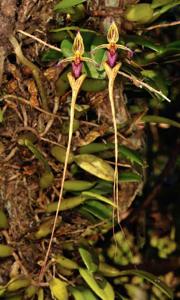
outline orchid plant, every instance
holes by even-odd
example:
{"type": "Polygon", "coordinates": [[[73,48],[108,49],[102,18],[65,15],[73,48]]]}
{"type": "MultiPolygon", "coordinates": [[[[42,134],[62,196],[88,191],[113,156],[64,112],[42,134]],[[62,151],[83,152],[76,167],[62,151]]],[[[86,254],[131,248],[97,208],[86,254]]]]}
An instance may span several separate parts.
{"type": "Polygon", "coordinates": [[[73,46],[72,49],[74,55],[73,56],[66,59],[60,61],[58,65],[65,62],[71,62],[72,64],[72,72],[67,73],[68,80],[70,84],[72,92],[71,106],[70,113],[70,120],[69,129],[68,142],[67,146],[65,159],[63,172],[60,191],[59,196],[58,204],[55,217],[53,226],[51,236],[46,254],[41,270],[39,278],[40,283],[41,282],[44,276],[49,255],[51,247],[55,229],[58,218],[58,215],[62,199],[63,192],[65,179],[67,170],[68,162],[70,151],[73,132],[73,126],[75,106],[78,95],[79,92],[83,82],[86,78],[86,74],[81,74],[82,72],[83,63],[84,61],[88,62],[95,63],[92,59],[85,57],[83,57],[84,51],[84,45],[82,37],[80,33],[81,32],[78,32],[74,40],[73,46]]]}
{"type": "MultiPolygon", "coordinates": [[[[79,31],[74,40],[72,48],[73,55],[60,61],[58,64],[58,66],[63,63],[71,62],[72,70],[67,75],[68,80],[71,87],[72,93],[69,130],[67,147],[62,178],[61,184],[61,188],[59,194],[59,199],[50,240],[44,261],[41,270],[39,280],[41,282],[44,276],[54,235],[63,193],[64,185],[67,169],[68,162],[70,151],[73,132],[73,126],[75,106],[78,95],[82,85],[86,77],[86,74],[82,74],[83,62],[87,62],[99,66],[94,60],[88,57],[84,57],[84,46],[83,39],[79,31]]],[[[107,48],[107,60],[104,62],[102,62],[104,69],[108,78],[108,83],[109,99],[111,107],[112,116],[114,131],[115,157],[114,180],[113,198],[115,207],[118,207],[118,133],[116,120],[116,116],[113,93],[115,80],[118,74],[127,77],[127,73],[119,72],[121,66],[121,62],[117,62],[118,58],[118,54],[117,50],[120,49],[127,51],[130,56],[132,55],[132,51],[127,47],[123,45],[117,44],[119,38],[119,34],[118,29],[115,23],[116,22],[112,22],[107,34],[107,39],[108,43],[100,45],[94,48],[92,53],[101,48],[107,48]]],[[[117,213],[118,224],[120,221],[117,213]]]]}
{"type": "MultiPolygon", "coordinates": [[[[44,276],[49,255],[55,230],[62,198],[68,162],[70,151],[73,132],[73,126],[75,106],[78,95],[83,82],[87,76],[82,73],[83,62],[88,62],[93,64],[98,65],[95,61],[90,58],[84,56],[84,46],[83,39],[79,31],[74,40],[73,47],[72,45],[73,56],[64,59],[59,62],[58,66],[63,63],[71,62],[72,66],[72,72],[67,73],[68,80],[70,84],[72,92],[71,106],[70,113],[70,119],[68,141],[64,166],[58,203],[52,231],[50,240],[44,261],[41,270],[39,278],[40,282],[44,276]]],[[[108,77],[108,82],[109,98],[111,106],[114,130],[115,152],[115,158],[114,181],[114,202],[118,208],[118,145],[116,117],[113,95],[114,83],[119,70],[121,66],[121,63],[117,63],[118,56],[117,49],[119,48],[126,51],[131,52],[130,49],[122,45],[117,44],[119,39],[119,35],[117,27],[114,21],[110,27],[108,31],[107,36],[108,44],[103,44],[93,49],[95,51],[100,48],[107,48],[107,61],[103,63],[104,68],[106,73],[108,77]]]]}

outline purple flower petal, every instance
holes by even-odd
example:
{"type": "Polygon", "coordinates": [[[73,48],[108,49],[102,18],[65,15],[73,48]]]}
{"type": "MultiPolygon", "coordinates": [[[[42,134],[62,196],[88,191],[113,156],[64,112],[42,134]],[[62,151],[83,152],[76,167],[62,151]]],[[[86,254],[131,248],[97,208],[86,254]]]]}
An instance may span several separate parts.
{"type": "Polygon", "coordinates": [[[113,52],[115,53],[108,51],[107,53],[108,59],[108,63],[111,68],[113,68],[115,66],[117,59],[118,55],[117,52],[113,52]]]}
{"type": "Polygon", "coordinates": [[[81,74],[82,70],[82,66],[83,66],[82,62],[78,63],[72,62],[72,72],[75,78],[79,78],[81,74]]]}

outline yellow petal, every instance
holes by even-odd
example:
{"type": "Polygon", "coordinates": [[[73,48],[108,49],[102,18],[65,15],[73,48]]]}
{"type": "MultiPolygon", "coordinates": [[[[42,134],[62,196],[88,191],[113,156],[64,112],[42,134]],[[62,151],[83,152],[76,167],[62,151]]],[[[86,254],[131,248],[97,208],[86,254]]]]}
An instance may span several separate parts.
{"type": "Polygon", "coordinates": [[[115,23],[116,22],[113,22],[110,27],[107,34],[107,39],[109,43],[113,43],[116,44],[119,39],[119,34],[118,29],[115,23]]]}
{"type": "Polygon", "coordinates": [[[82,56],[84,53],[84,46],[83,39],[80,33],[81,32],[78,32],[74,40],[73,46],[72,49],[75,55],[77,55],[82,56]]]}

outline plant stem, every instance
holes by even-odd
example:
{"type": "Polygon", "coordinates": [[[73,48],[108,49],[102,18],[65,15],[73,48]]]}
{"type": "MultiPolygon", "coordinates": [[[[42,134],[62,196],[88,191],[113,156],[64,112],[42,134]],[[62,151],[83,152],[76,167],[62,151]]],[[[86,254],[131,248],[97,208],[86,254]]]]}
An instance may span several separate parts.
{"type": "Polygon", "coordinates": [[[35,80],[41,97],[43,109],[48,111],[48,103],[46,93],[41,80],[40,75],[40,69],[26,58],[23,53],[21,49],[20,45],[17,40],[14,36],[10,36],[9,39],[14,49],[16,55],[21,63],[28,67],[31,71],[35,80]]]}
{"type": "Polygon", "coordinates": [[[114,201],[118,208],[118,140],[117,136],[118,134],[117,130],[116,117],[114,101],[113,95],[114,83],[119,70],[121,65],[121,63],[116,64],[115,67],[111,68],[105,61],[104,66],[105,70],[109,80],[108,84],[109,98],[111,106],[112,117],[113,121],[114,131],[115,152],[115,160],[114,179],[114,201]]]}
{"type": "Polygon", "coordinates": [[[43,263],[39,277],[39,281],[40,283],[43,279],[46,269],[47,262],[51,248],[57,221],[59,211],[61,203],[64,187],[65,178],[66,174],[69,156],[72,138],[73,133],[73,129],[74,113],[76,100],[80,89],[83,82],[86,76],[85,74],[82,75],[77,79],[74,78],[71,73],[68,73],[67,75],[72,91],[72,97],[70,113],[70,121],[69,130],[68,143],[66,151],[66,155],[65,159],[63,172],[61,184],[61,188],[60,190],[58,204],[55,217],[53,226],[49,243],[45,258],[43,263]]]}

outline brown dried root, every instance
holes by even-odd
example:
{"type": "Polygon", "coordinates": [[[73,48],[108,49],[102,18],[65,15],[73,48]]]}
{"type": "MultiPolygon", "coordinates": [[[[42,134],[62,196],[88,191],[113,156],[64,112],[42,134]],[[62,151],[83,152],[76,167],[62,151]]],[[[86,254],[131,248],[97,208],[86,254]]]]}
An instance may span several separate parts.
{"type": "Polygon", "coordinates": [[[9,39],[9,40],[13,47],[16,55],[21,63],[28,67],[31,71],[35,80],[41,97],[43,109],[48,110],[48,103],[45,89],[44,88],[40,77],[40,73],[41,73],[38,67],[31,62],[25,57],[17,40],[14,36],[10,36],[9,39]]]}

